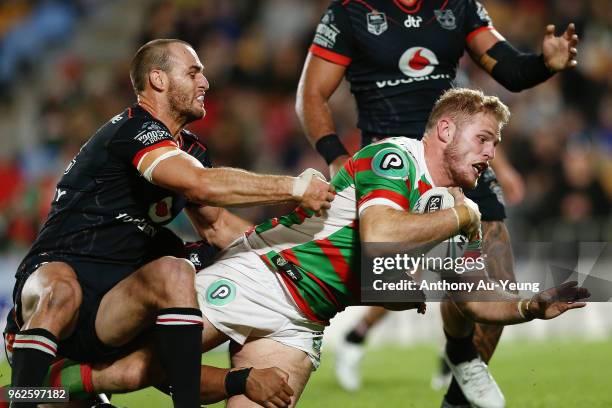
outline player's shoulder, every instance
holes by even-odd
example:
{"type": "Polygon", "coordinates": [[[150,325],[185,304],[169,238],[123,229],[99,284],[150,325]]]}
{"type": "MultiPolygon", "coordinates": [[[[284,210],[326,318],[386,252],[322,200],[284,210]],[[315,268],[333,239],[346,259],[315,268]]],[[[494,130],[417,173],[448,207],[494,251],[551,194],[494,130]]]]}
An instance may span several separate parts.
{"type": "Polygon", "coordinates": [[[207,147],[200,140],[198,136],[189,130],[183,129],[180,134],[180,138],[179,147],[184,151],[194,157],[200,161],[204,167],[212,167],[212,164],[207,147]]]}
{"type": "Polygon", "coordinates": [[[393,179],[401,179],[405,180],[419,173],[422,159],[422,142],[405,137],[391,137],[367,146],[362,149],[353,156],[353,161],[364,160],[368,162],[368,167],[377,175],[381,177],[393,179]]]}
{"type": "Polygon", "coordinates": [[[180,133],[184,143],[187,144],[197,143],[201,144],[204,149],[205,149],[205,147],[199,140],[198,136],[194,133],[186,129],[182,129],[180,133]]]}
{"type": "Polygon", "coordinates": [[[108,122],[114,129],[114,134],[116,139],[126,138],[135,139],[145,145],[151,145],[165,139],[174,139],[166,126],[159,120],[153,116],[144,109],[138,105],[133,105],[114,117],[108,122]]]}

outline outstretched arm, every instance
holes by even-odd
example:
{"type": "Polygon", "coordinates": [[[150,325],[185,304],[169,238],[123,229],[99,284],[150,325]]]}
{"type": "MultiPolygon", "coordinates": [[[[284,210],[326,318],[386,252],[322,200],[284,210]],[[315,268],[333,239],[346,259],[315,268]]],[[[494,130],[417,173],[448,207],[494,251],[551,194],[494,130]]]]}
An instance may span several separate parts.
{"type": "Polygon", "coordinates": [[[559,71],[575,67],[577,63],[576,59],[578,39],[573,22],[567,28],[563,34],[558,37],[554,35],[555,25],[547,26],[542,45],[542,54],[523,53],[517,50],[494,29],[481,31],[473,37],[467,45],[470,54],[473,60],[489,73],[497,81],[510,91],[517,92],[534,86],[545,81],[555,73],[559,71]]]}
{"type": "Polygon", "coordinates": [[[585,299],[591,295],[586,288],[577,286],[577,282],[571,281],[538,293],[530,299],[523,299],[516,295],[507,292],[497,291],[494,296],[500,301],[466,300],[459,300],[466,294],[458,293],[450,293],[452,299],[463,315],[475,322],[487,324],[507,325],[521,323],[536,319],[548,320],[557,317],[569,310],[586,307],[585,299]]]}
{"type": "Polygon", "coordinates": [[[204,168],[198,160],[174,147],[163,147],[147,152],[138,165],[138,170],[150,181],[160,186],[180,193],[196,204],[215,206],[239,206],[269,204],[296,201],[306,209],[317,211],[328,208],[333,198],[333,188],[326,182],[307,170],[298,177],[263,175],[252,173],[244,170],[229,168],[204,168]]]}

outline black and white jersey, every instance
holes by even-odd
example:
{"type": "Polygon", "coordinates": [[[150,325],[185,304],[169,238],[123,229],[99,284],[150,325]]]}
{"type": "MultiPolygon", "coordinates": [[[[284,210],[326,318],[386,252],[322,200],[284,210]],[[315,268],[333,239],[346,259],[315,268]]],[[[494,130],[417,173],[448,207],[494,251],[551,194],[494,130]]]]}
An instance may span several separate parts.
{"type": "Polygon", "coordinates": [[[137,170],[138,163],[147,152],[166,146],[177,146],[195,158],[206,167],[211,167],[206,149],[193,134],[183,130],[177,141],[170,133],[165,125],[139,106],[135,105],[127,109],[102,126],[83,146],[74,159],[70,162],[57,186],[49,215],[22,266],[30,259],[60,258],[67,256],[97,262],[139,266],[146,257],[148,248],[159,227],[168,223],[181,212],[187,200],[181,195],[148,182],[137,170]]]}
{"type": "Polygon", "coordinates": [[[480,3],[474,0],[418,0],[412,7],[406,7],[397,0],[338,0],[332,2],[320,20],[309,52],[327,60],[347,67],[346,77],[356,98],[358,109],[358,127],[365,133],[387,136],[399,135],[420,138],[433,105],[442,92],[450,88],[455,77],[458,63],[466,48],[466,44],[480,31],[493,29],[492,24],[486,11],[480,3]]]}

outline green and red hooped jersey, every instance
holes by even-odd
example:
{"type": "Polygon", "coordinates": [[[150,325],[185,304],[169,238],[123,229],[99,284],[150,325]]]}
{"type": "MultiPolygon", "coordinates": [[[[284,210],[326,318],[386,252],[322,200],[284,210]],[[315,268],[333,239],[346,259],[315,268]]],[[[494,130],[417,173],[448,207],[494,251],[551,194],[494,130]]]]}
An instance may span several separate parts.
{"type": "Polygon", "coordinates": [[[336,196],[330,208],[320,217],[299,208],[287,215],[269,220],[255,227],[248,238],[253,248],[270,268],[277,270],[279,256],[296,266],[297,273],[280,273],[287,289],[303,313],[311,320],[326,323],[338,312],[351,305],[360,304],[360,254],[359,215],[367,208],[374,205],[385,205],[399,210],[410,211],[420,196],[434,185],[425,164],[423,145],[420,141],[403,137],[395,137],[367,146],[355,154],[331,181],[336,191],[336,196]]]}

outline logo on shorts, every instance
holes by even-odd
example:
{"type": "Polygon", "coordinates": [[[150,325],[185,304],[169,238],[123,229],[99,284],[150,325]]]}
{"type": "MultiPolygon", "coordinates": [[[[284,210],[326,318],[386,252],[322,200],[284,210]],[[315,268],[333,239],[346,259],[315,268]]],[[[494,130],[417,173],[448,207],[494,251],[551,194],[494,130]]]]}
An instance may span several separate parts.
{"type": "Polygon", "coordinates": [[[444,10],[434,10],[435,17],[442,28],[449,30],[453,30],[457,27],[456,24],[456,19],[452,10],[450,9],[446,9],[444,10]]]}
{"type": "Polygon", "coordinates": [[[407,158],[403,152],[397,148],[392,147],[388,148],[385,148],[376,153],[372,160],[372,169],[374,173],[382,177],[390,179],[406,180],[409,174],[408,169],[407,158]]]}
{"type": "Polygon", "coordinates": [[[388,25],[385,13],[377,12],[366,13],[366,17],[368,32],[375,35],[380,35],[388,29],[388,25]]]}
{"type": "Polygon", "coordinates": [[[206,299],[208,303],[214,306],[223,306],[233,301],[236,295],[236,288],[234,283],[228,280],[224,279],[219,279],[210,285],[207,290],[206,295],[206,299]]]}
{"type": "Polygon", "coordinates": [[[399,59],[399,68],[406,76],[413,77],[422,77],[431,74],[439,63],[435,54],[427,48],[423,47],[412,47],[405,51],[399,59]]]}

